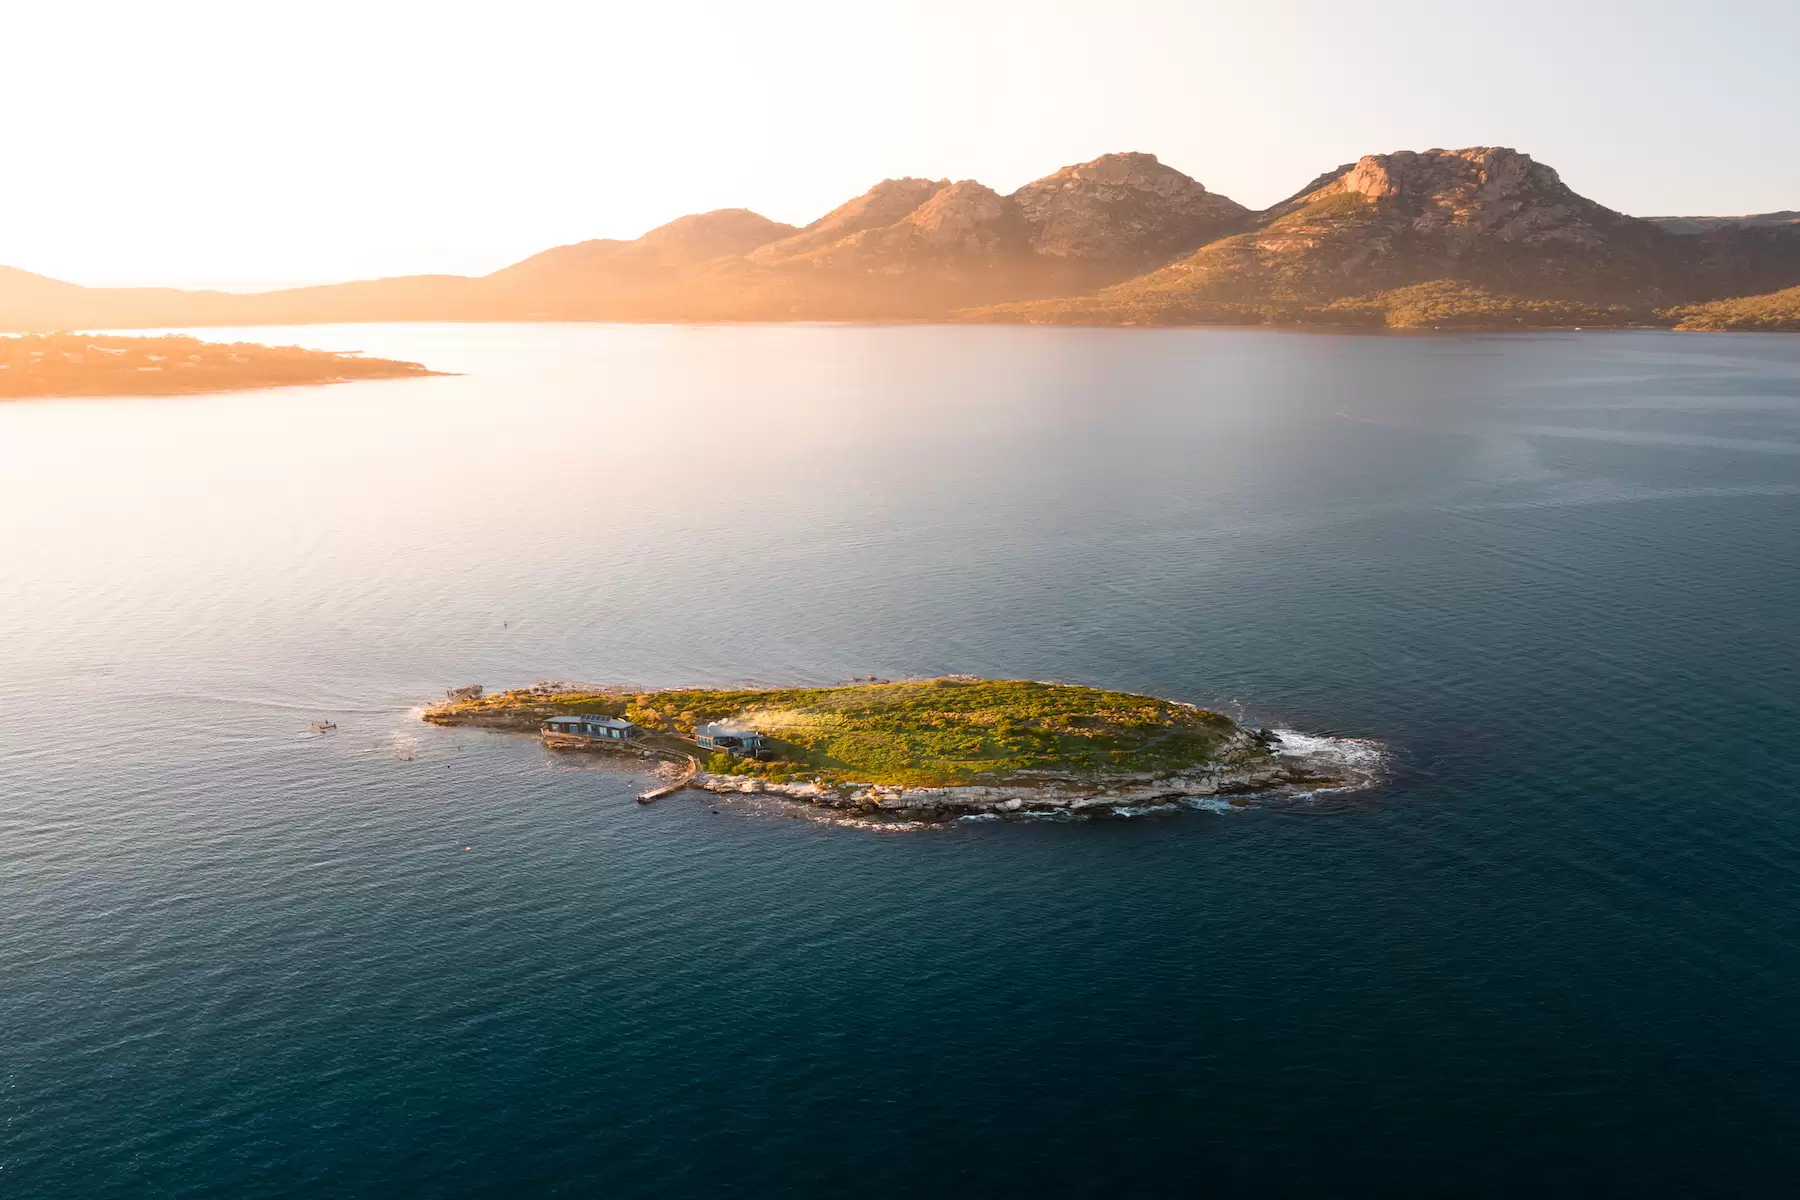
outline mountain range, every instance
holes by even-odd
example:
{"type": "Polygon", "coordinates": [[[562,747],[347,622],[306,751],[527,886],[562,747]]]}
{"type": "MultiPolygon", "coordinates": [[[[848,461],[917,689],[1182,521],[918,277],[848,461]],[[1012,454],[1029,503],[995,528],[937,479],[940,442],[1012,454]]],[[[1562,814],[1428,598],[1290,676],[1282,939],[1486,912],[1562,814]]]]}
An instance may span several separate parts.
{"type": "Polygon", "coordinates": [[[943,320],[1116,324],[1289,323],[1403,327],[1509,327],[1555,325],[1658,325],[1688,328],[1800,329],[1800,212],[1724,217],[1630,217],[1574,193],[1551,168],[1507,147],[1374,154],[1328,171],[1268,210],[1250,210],[1144,153],[1112,154],[1067,167],[1004,196],[973,180],[889,179],[799,229],[738,208],[685,216],[630,241],[602,239],[553,248],[487,276],[410,276],[252,294],[137,288],[87,288],[0,266],[0,329],[17,331],[414,320],[493,321],[943,320]]]}

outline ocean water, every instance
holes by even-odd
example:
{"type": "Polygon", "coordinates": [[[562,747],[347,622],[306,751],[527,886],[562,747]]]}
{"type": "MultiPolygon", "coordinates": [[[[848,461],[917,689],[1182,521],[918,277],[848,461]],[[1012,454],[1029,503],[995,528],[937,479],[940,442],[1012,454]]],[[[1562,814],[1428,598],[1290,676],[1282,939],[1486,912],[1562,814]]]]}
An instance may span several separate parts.
{"type": "Polygon", "coordinates": [[[651,1195],[1791,1195],[1800,1098],[1800,685],[1800,339],[1649,332],[1408,338],[1217,330],[785,327],[390,326],[248,331],[240,336],[413,358],[462,375],[205,397],[22,402],[0,410],[0,1196],[651,1195]],[[640,808],[640,774],[549,755],[531,739],[422,726],[415,707],[462,682],[736,683],[953,673],[1073,680],[1211,704],[1260,723],[1381,743],[1385,782],[1361,794],[1097,824],[991,822],[889,835],[739,811],[688,795],[640,808]]]}

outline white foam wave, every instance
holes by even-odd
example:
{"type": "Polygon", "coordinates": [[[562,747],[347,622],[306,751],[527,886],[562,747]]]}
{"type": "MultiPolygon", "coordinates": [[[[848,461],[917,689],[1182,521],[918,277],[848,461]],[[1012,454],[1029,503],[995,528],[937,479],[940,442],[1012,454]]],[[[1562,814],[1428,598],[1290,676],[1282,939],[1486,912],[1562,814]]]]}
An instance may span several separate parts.
{"type": "Polygon", "coordinates": [[[1205,796],[1185,796],[1152,803],[1133,805],[1112,805],[1105,811],[1117,817],[1131,818],[1164,814],[1185,810],[1221,813],[1231,813],[1241,811],[1251,806],[1248,798],[1241,796],[1232,799],[1211,795],[1205,796]]]}
{"type": "Polygon", "coordinates": [[[1152,815],[1174,811],[1179,805],[1175,803],[1160,803],[1162,804],[1132,805],[1114,805],[1108,810],[1114,815],[1126,818],[1152,815]]]}
{"type": "Polygon", "coordinates": [[[1272,749],[1278,756],[1302,763],[1349,770],[1362,774],[1372,774],[1380,769],[1385,759],[1385,750],[1379,743],[1366,739],[1343,738],[1314,734],[1288,729],[1274,729],[1276,742],[1272,749]]]}

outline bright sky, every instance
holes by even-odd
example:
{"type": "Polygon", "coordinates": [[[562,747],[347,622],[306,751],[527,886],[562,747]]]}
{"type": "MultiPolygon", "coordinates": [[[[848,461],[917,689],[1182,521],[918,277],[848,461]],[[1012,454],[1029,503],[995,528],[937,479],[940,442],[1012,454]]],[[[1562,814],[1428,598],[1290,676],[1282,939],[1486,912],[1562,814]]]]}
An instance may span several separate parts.
{"type": "Polygon", "coordinates": [[[549,246],[600,236],[630,237],[685,212],[740,206],[802,224],[886,176],[973,177],[1001,190],[1110,150],[1146,150],[1244,204],[1266,207],[1330,167],[1373,151],[1510,144],[1556,167],[1578,191],[1633,214],[1736,213],[1800,207],[1800,5],[1791,0],[1511,0],[1504,4],[1321,0],[648,0],[644,3],[414,0],[7,0],[0,108],[7,115],[0,206],[0,263],[81,282],[253,286],[419,272],[485,273],[549,246]]]}

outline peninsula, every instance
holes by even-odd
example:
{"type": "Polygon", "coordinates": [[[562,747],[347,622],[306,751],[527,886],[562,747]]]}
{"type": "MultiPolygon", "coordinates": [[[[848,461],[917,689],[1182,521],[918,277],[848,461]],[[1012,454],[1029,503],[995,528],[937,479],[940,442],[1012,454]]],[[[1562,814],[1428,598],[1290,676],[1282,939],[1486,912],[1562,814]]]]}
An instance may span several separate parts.
{"type": "Polygon", "coordinates": [[[346,382],[351,380],[436,375],[421,364],[291,347],[271,347],[253,343],[209,343],[189,336],[129,337],[61,333],[0,338],[0,400],[39,397],[176,394],[346,382]]]}
{"type": "Polygon", "coordinates": [[[428,723],[540,732],[552,748],[599,750],[667,759],[685,765],[680,782],[712,792],[756,795],[881,819],[928,823],[977,815],[1120,815],[1197,800],[1275,790],[1359,786],[1371,779],[1367,755],[1316,754],[1272,731],[1248,728],[1220,713],[1168,700],[1067,684],[955,676],[908,682],[868,680],[830,687],[632,690],[545,685],[487,695],[466,687],[422,714],[428,723]]]}

